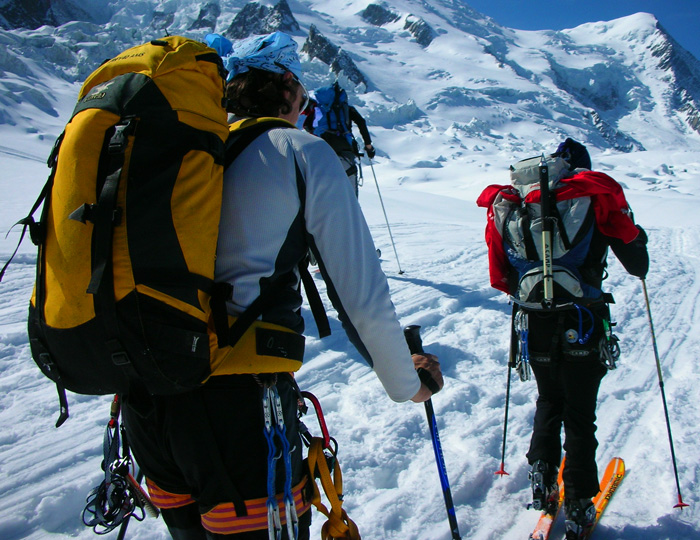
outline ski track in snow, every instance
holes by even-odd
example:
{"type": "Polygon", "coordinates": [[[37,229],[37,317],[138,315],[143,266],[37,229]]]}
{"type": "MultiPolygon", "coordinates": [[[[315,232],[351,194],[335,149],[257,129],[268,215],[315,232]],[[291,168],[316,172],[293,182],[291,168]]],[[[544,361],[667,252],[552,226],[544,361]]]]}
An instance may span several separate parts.
{"type": "Polygon", "coordinates": [[[10,156],[22,158],[42,163],[46,163],[46,158],[27,153],[16,149],[4,146],[0,146],[0,154],[4,154],[10,156]]]}

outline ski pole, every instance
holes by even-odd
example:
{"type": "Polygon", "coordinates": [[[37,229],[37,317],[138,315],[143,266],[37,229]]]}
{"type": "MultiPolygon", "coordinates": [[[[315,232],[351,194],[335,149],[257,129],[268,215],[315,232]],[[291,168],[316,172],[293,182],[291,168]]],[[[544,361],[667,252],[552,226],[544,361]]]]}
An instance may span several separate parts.
{"type": "Polygon", "coordinates": [[[363,186],[364,184],[363,180],[364,180],[362,168],[361,163],[361,159],[364,154],[362,153],[358,153],[357,156],[358,172],[359,170],[358,186],[363,186]]]}
{"type": "Polygon", "coordinates": [[[665,393],[660,360],[652,318],[649,299],[645,279],[641,278],[650,328],[653,347],[656,362],[659,384],[663,405],[673,466],[677,491],[678,502],[673,508],[681,508],[690,506],[683,502],[682,498],[677,466],[671,429],[665,393]]]}
{"type": "Polygon", "coordinates": [[[511,382],[511,375],[512,369],[515,365],[515,357],[517,353],[518,339],[514,326],[517,309],[517,304],[513,302],[511,318],[511,335],[509,353],[505,407],[503,435],[502,448],[500,469],[493,474],[502,476],[510,474],[505,471],[504,465],[508,419],[511,382]]]}
{"type": "Polygon", "coordinates": [[[378,192],[379,198],[382,208],[387,226],[394,253],[396,257],[397,263],[399,270],[399,275],[404,273],[401,268],[399,259],[398,255],[391,230],[385,208],[379,186],[376,175],[374,169],[372,160],[368,158],[378,192]]]}
{"type": "Polygon", "coordinates": [[[504,423],[501,458],[500,467],[494,474],[502,476],[510,474],[505,471],[504,464],[506,445],[506,439],[508,418],[509,406],[509,402],[511,382],[511,373],[512,369],[509,363],[508,368],[506,394],[504,423]]]}
{"type": "MultiPolygon", "coordinates": [[[[449,523],[453,540],[462,540],[460,536],[448,478],[433,407],[431,398],[424,402],[432,443],[441,484],[449,523]]],[[[404,328],[404,334],[410,350],[411,354],[424,354],[420,333],[420,326],[416,325],[411,325],[404,328]]],[[[426,377],[434,384],[430,375],[426,370],[420,369],[418,371],[419,376],[424,383],[426,377]]]]}

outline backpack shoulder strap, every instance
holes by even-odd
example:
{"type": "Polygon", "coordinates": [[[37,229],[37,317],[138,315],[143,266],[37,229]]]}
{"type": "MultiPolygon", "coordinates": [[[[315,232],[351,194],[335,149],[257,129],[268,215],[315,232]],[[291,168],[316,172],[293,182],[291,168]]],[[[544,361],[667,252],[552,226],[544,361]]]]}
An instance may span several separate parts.
{"type": "MultiPolygon", "coordinates": [[[[214,318],[220,320],[219,324],[215,323],[219,346],[235,344],[259,316],[268,308],[283,286],[282,279],[277,279],[255,300],[248,307],[236,320],[226,333],[219,330],[224,327],[220,324],[225,321],[227,326],[225,303],[231,292],[230,287],[221,286],[214,290],[219,292],[212,296],[212,310],[220,315],[214,318]]],[[[239,155],[258,137],[273,128],[297,128],[283,119],[266,118],[240,120],[231,126],[231,132],[226,143],[225,167],[228,168],[239,155]]],[[[318,291],[306,265],[302,261],[299,265],[299,270],[310,307],[318,328],[320,337],[330,336],[330,326],[318,291]]],[[[297,166],[297,183],[298,185],[300,172],[297,166]]]]}
{"type": "Polygon", "coordinates": [[[520,213],[521,218],[524,222],[522,229],[523,235],[523,239],[526,255],[528,260],[535,261],[539,260],[539,256],[534,239],[532,234],[531,223],[528,212],[525,208],[519,207],[515,211],[520,213]]]}
{"type": "Polygon", "coordinates": [[[308,259],[306,259],[299,264],[299,270],[311,311],[317,326],[320,338],[323,338],[331,334],[330,324],[321,298],[313,278],[308,269],[308,259]]]}
{"type": "Polygon", "coordinates": [[[255,119],[247,119],[236,122],[230,126],[230,133],[226,142],[225,155],[225,170],[229,167],[238,156],[256,139],[265,132],[275,128],[297,128],[285,120],[276,118],[257,118],[255,119]]]}

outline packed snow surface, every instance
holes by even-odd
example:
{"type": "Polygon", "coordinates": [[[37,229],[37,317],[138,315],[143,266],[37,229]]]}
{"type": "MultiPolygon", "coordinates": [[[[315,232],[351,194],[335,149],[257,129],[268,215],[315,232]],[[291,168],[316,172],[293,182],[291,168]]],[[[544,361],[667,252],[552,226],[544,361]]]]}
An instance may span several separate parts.
{"type": "MultiPolygon", "coordinates": [[[[345,11],[338,2],[292,5],[304,29],[313,21],[353,51],[350,38],[355,40],[363,68],[375,85],[368,93],[352,93],[351,99],[368,119],[378,152],[373,164],[363,160],[359,200],[378,246],[401,324],[420,325],[425,349],[439,357],[446,380],[445,388],[432,398],[461,534],[465,540],[525,539],[537,520],[537,512],[525,509],[530,497],[526,458],[536,397],[535,383],[512,379],[504,477],[493,474],[500,468],[506,388],[510,307],[506,296],[489,287],[484,212],[474,202],[486,184],[507,184],[509,164],[555,148],[564,135],[582,136],[580,125],[556,123],[566,115],[567,96],[544,103],[549,119],[531,121],[537,85],[509,71],[510,91],[503,88],[508,61],[534,71],[545,56],[533,53],[545,47],[573,84],[584,71],[601,85],[616,87],[633,72],[601,70],[601,48],[644,39],[650,16],[644,14],[608,23],[596,23],[561,33],[503,31],[503,44],[519,40],[508,56],[483,55],[478,37],[448,27],[428,48],[429,55],[397,28],[350,30],[365,2],[355,2],[345,11]],[[551,44],[562,37],[587,46],[566,51],[551,44]],[[397,72],[397,57],[407,66],[397,72]],[[563,53],[578,58],[565,63],[563,53]]],[[[624,187],[637,221],[648,231],[651,268],[646,278],[683,498],[690,506],[682,511],[673,508],[678,499],[654,350],[641,280],[629,276],[611,254],[606,289],[615,293],[612,311],[623,350],[620,365],[602,380],[598,410],[599,467],[615,455],[625,458],[628,473],[595,533],[598,540],[697,540],[700,536],[700,401],[697,394],[700,377],[700,139],[667,113],[650,114],[663,86],[647,83],[647,95],[618,96],[620,109],[641,102],[640,111],[622,114],[624,129],[648,150],[624,153],[589,144],[595,169],[613,175],[624,187]]],[[[42,375],[31,359],[25,324],[37,253],[26,238],[0,286],[0,536],[3,540],[88,539],[95,536],[79,519],[88,492],[100,482],[103,434],[112,396],[93,397],[70,394],[71,419],[56,430],[57,400],[54,385],[42,375]]],[[[390,401],[372,372],[348,342],[332,310],[332,336],[319,341],[308,309],[307,359],[298,375],[299,386],[320,398],[332,436],[338,441],[345,491],[344,506],[367,540],[447,540],[451,537],[423,405],[390,401]]],[[[98,64],[96,52],[87,51],[86,72],[72,80],[38,67],[44,55],[26,64],[37,92],[25,91],[22,80],[8,68],[0,81],[17,89],[11,104],[4,100],[0,114],[0,264],[10,258],[22,230],[11,225],[26,215],[49,173],[45,163],[54,140],[69,117],[82,78],[98,64]]],[[[150,540],[169,538],[162,519],[130,523],[128,538],[150,540]]],[[[322,66],[305,60],[311,83],[321,80],[322,66]]],[[[311,538],[318,538],[323,516],[315,512],[311,538]]],[[[432,11],[424,15],[435,27],[448,25],[432,11]]],[[[141,3],[130,3],[132,24],[141,3]]],[[[305,421],[317,433],[313,416],[305,421]]],[[[552,79],[540,79],[544,89],[552,79]]]]}

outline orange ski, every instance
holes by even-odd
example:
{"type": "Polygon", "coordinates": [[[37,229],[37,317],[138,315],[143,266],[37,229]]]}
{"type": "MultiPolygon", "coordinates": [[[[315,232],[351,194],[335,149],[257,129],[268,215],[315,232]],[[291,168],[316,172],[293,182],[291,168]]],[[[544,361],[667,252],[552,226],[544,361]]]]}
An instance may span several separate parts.
{"type": "Polygon", "coordinates": [[[593,502],[596,509],[596,517],[593,525],[583,540],[587,540],[591,535],[600,518],[612,497],[616,491],[623,479],[625,474],[625,464],[623,459],[619,457],[615,457],[609,463],[600,482],[600,492],[593,498],[593,502]]]}

